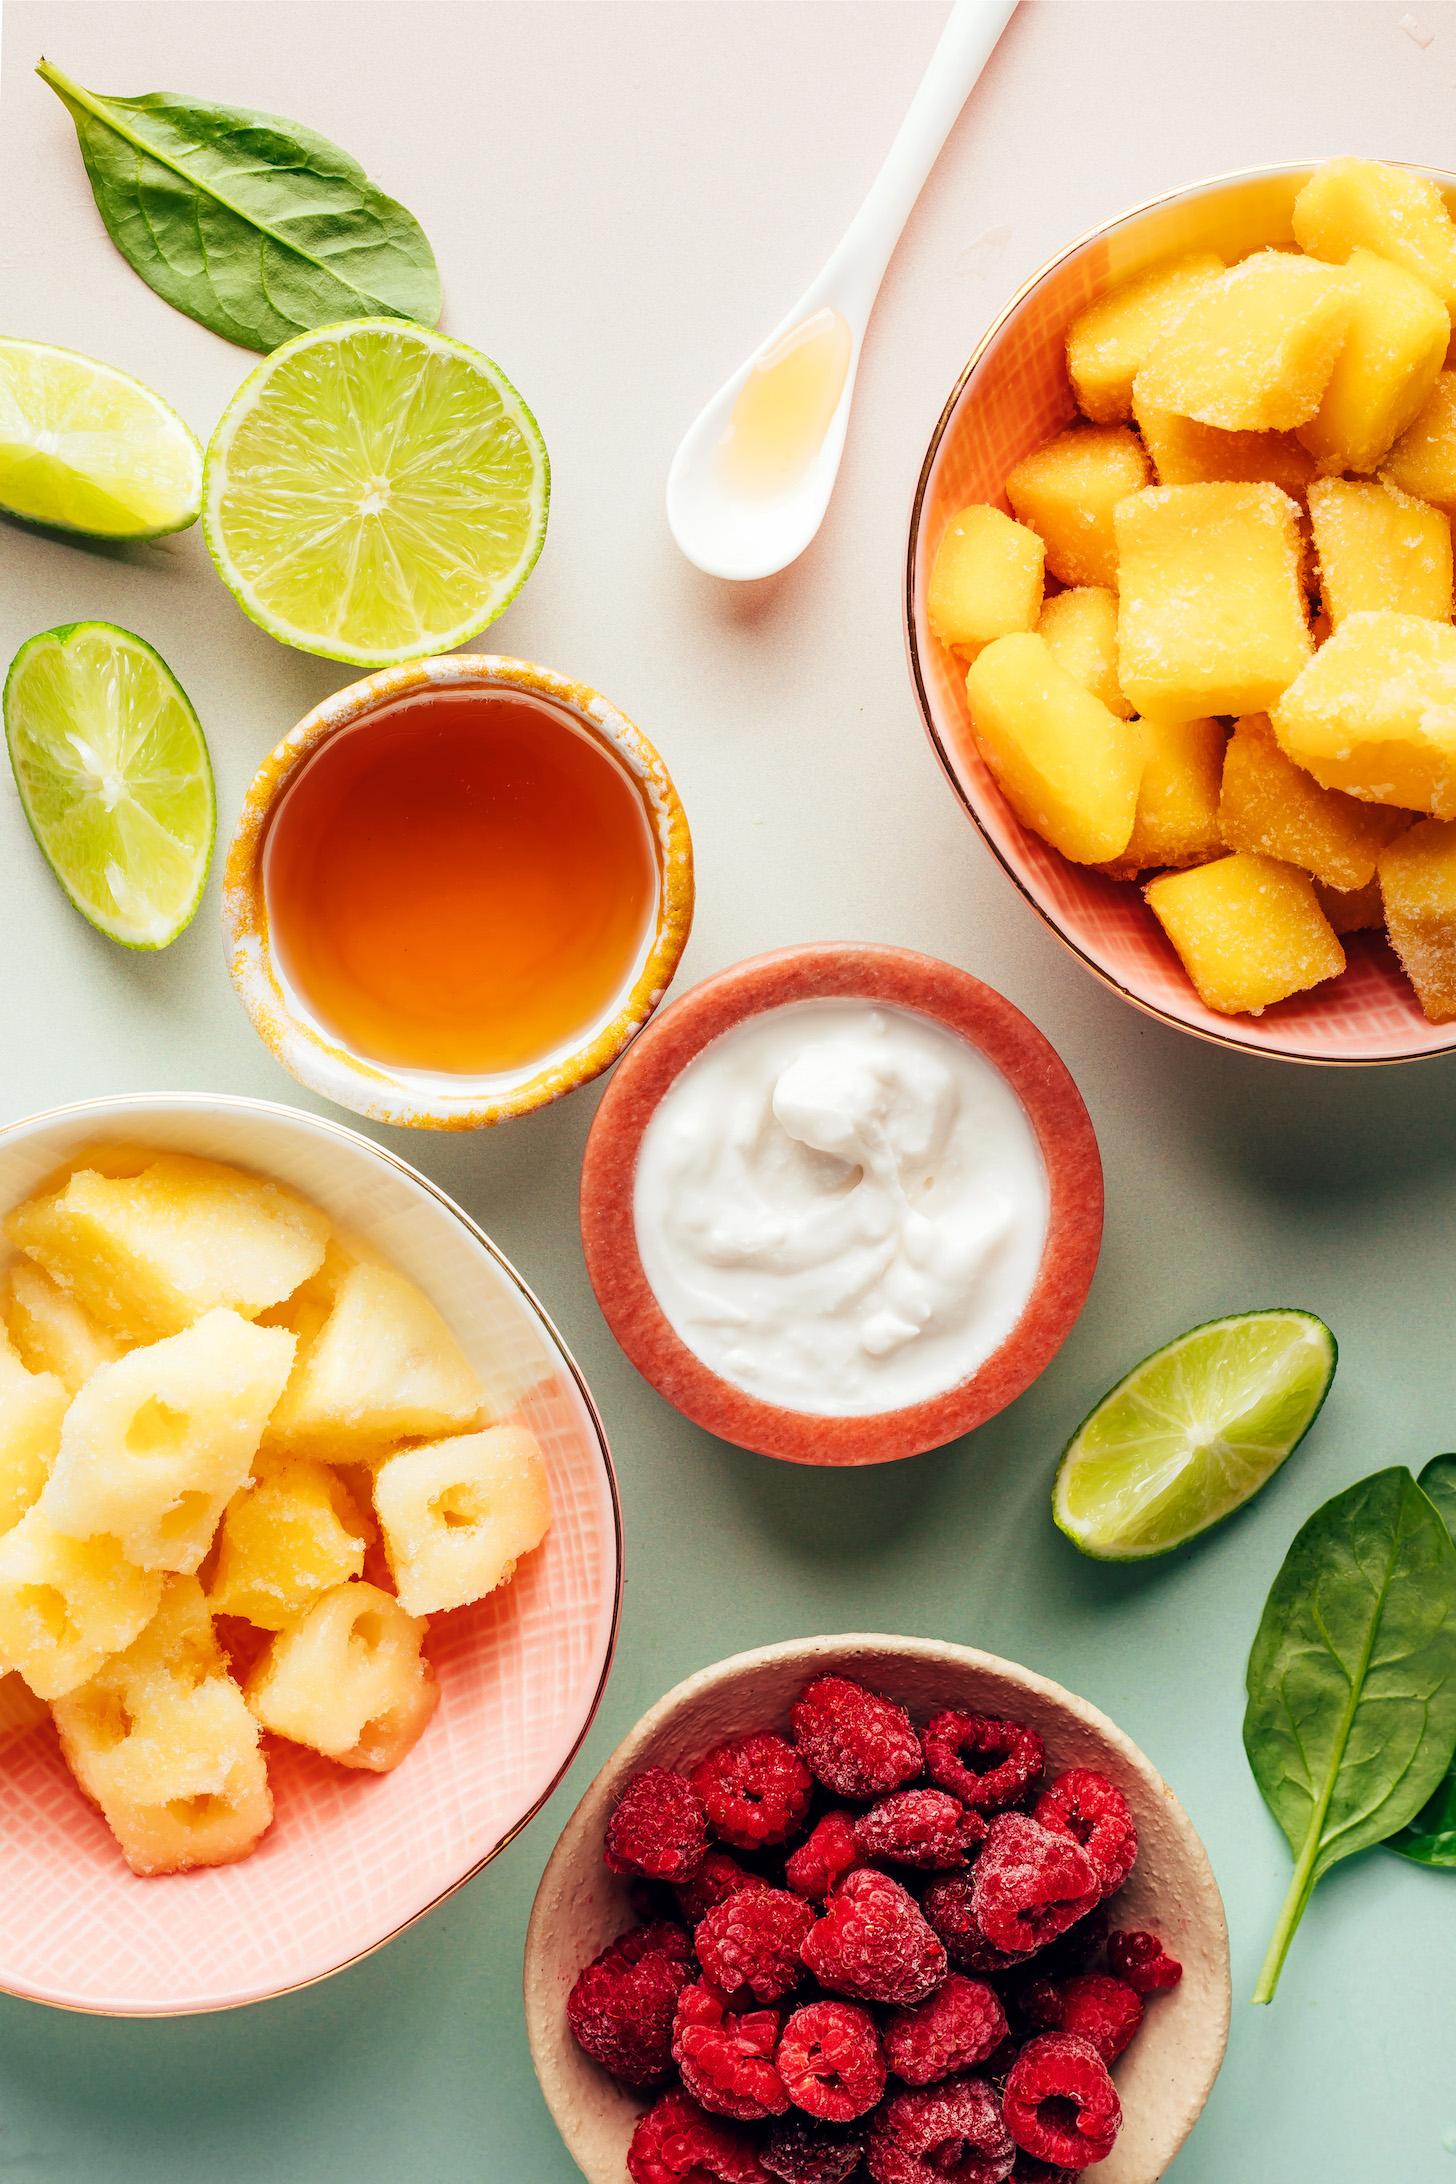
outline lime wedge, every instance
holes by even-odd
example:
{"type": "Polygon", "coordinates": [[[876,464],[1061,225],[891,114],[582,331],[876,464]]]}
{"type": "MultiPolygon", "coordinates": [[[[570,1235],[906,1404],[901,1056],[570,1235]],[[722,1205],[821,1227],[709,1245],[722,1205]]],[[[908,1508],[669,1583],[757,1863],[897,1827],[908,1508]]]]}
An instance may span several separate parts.
{"type": "Polygon", "coordinates": [[[310,331],[274,351],[244,383],[223,415],[207,451],[203,504],[204,533],[219,571],[243,610],[274,638],[307,651],[373,669],[460,645],[498,617],[524,583],[542,548],[549,500],[549,462],[535,419],[499,368],[475,349],[409,322],[376,318],[310,331]]]}
{"type": "Polygon", "coordinates": [[[150,387],[104,363],[46,344],[0,337],[0,509],[29,521],[116,540],[145,539],[180,530],[197,520],[200,503],[203,451],[190,429],[150,387]]]}
{"type": "Polygon", "coordinates": [[[29,639],[11,664],[3,692],[4,733],[21,802],[38,845],[69,899],[96,929],[129,948],[154,950],[167,946],[191,922],[205,884],[215,828],[215,798],[208,750],[196,715],[181,687],[155,650],[141,638],[108,624],[88,621],[58,628],[29,639]]]}
{"type": "Polygon", "coordinates": [[[1306,1434],[1328,1393],[1338,1354],[1330,1329],[1312,1313],[1279,1309],[1230,1316],[1197,1326],[1144,1359],[1109,1392],[1086,1419],[1062,1456],[1053,1492],[1054,1521],[1086,1555],[1128,1561],[1166,1553],[1224,1518],[1261,1488],[1306,1434]]]}

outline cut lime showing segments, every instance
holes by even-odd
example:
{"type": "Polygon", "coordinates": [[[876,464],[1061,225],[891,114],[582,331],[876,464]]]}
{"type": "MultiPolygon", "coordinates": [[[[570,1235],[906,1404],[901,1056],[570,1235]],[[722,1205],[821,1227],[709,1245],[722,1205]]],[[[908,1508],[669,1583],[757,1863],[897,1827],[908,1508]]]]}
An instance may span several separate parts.
{"type": "Polygon", "coordinates": [[[461,343],[406,321],[373,318],[309,332],[278,348],[245,382],[224,414],[207,452],[203,502],[204,531],[219,572],[244,611],[278,641],[351,664],[377,669],[459,646],[494,620],[522,587],[542,548],[549,500],[549,462],[535,419],[492,360],[461,343]]]}
{"type": "Polygon", "coordinates": [[[1170,1551],[1224,1518],[1261,1488],[1306,1434],[1326,1397],[1335,1369],[1338,1349],[1329,1328],[1314,1315],[1293,1308],[1233,1315],[1195,1327],[1146,1358],[1109,1392],[1084,1422],[1063,1455],[1053,1492],[1054,1521],[1085,1554],[1102,1559],[1140,1559],[1170,1551]]]}
{"type": "Polygon", "coordinates": [[[58,628],[29,639],[13,660],[2,694],[5,735],[17,788],[34,837],[69,899],[96,929],[129,948],[154,950],[167,946],[192,920],[205,883],[215,830],[214,782],[205,739],[187,696],[156,651],[137,636],[108,624],[88,621],[58,628]]]}
{"type": "Polygon", "coordinates": [[[46,344],[0,337],[0,509],[29,521],[115,540],[145,540],[179,530],[196,521],[200,506],[203,450],[190,429],[150,387],[104,363],[46,344]]]}

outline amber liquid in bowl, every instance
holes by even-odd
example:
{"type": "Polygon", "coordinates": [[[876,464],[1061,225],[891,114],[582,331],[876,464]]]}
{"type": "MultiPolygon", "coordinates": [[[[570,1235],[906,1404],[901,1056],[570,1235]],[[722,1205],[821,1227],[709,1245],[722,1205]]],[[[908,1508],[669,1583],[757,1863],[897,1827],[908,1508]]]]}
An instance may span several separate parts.
{"type": "Polygon", "coordinates": [[[268,825],[262,872],[271,946],[278,975],[325,1035],[363,1059],[394,1067],[486,1077],[519,1073],[578,1045],[618,1007],[651,943],[661,884],[656,844],[642,793],[614,751],[568,710],[524,692],[446,689],[402,698],[333,736],[299,769],[268,825]]]}

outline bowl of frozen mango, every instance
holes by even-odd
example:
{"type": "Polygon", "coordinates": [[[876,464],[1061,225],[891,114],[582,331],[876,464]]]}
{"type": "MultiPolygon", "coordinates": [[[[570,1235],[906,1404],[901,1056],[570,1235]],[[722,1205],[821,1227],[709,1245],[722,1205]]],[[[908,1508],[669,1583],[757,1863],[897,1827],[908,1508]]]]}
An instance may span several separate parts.
{"type": "Polygon", "coordinates": [[[1456,1046],[1456,674],[1451,517],[1456,508],[1456,369],[1447,368],[1456,298],[1456,179],[1408,166],[1345,158],[1198,183],[1077,240],[1018,293],[978,345],[940,417],[919,479],[910,528],[905,605],[911,672],[928,731],[952,787],[1004,868],[1055,933],[1106,983],[1149,1014],[1221,1044],[1312,1063],[1392,1063],[1456,1046]]]}
{"type": "Polygon", "coordinates": [[[259,1100],[164,1095],[84,1102],[0,1130],[0,1835],[0,1990],[68,2008],[135,2016],[230,2008],[307,1985],[376,1948],[464,1883],[533,1816],[563,1774],[590,1724],[610,1666],[622,1584],[620,1515],[608,1447],[586,1385],[539,1303],[481,1230],[419,1173],[346,1126],[259,1100]]]}

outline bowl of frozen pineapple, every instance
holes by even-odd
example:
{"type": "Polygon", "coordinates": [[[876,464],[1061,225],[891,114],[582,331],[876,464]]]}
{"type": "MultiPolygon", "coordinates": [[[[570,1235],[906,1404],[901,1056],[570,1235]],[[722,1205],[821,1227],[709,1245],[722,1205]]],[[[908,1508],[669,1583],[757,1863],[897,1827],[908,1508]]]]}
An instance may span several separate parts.
{"type": "Polygon", "coordinates": [[[262,1100],[164,1095],[83,1102],[0,1130],[0,1878],[0,1991],[87,2011],[150,2016],[226,2008],[291,1990],[341,1968],[393,1936],[477,1872],[540,1808],[586,1734],[610,1666],[622,1585],[620,1512],[606,1437],[581,1375],[534,1295],[469,1217],[407,1164],[348,1127],[262,1100]]]}
{"type": "Polygon", "coordinates": [[[985,334],[951,394],[927,451],[912,511],[904,601],[911,673],[927,729],[951,785],[1001,864],[1057,936],[1108,985],[1154,1017],[1224,1045],[1312,1063],[1392,1062],[1456,1046],[1456,672],[1451,523],[1456,504],[1456,369],[1447,368],[1456,300],[1456,178],[1397,164],[1340,158],[1201,182],[1083,236],[1028,282],[985,334]]]}

